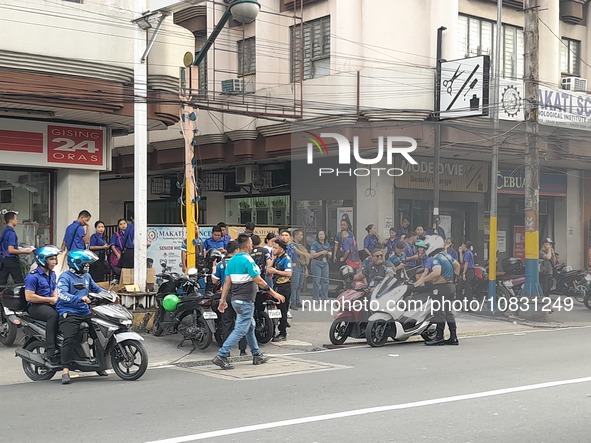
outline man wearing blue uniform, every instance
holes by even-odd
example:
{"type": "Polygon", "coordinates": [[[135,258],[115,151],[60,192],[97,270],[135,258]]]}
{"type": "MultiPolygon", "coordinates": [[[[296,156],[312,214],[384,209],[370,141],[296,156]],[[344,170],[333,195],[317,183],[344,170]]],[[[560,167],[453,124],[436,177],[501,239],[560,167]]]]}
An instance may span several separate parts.
{"type": "Polygon", "coordinates": [[[440,304],[435,306],[434,321],[436,324],[436,339],[424,343],[429,346],[440,345],[458,345],[456,321],[453,314],[452,305],[455,294],[454,275],[459,274],[460,268],[460,264],[444,251],[444,247],[443,240],[437,236],[433,236],[440,241],[432,240],[426,255],[431,257],[427,262],[427,271],[416,281],[415,286],[419,286],[429,282],[433,282],[433,300],[440,304]],[[444,330],[446,321],[450,332],[450,338],[444,341],[444,330]]]}
{"type": "Polygon", "coordinates": [[[57,300],[57,288],[56,275],[53,269],[57,265],[60,249],[52,245],[47,245],[35,250],[35,260],[38,265],[38,267],[27,275],[24,281],[25,291],[25,298],[28,303],[27,311],[32,318],[46,322],[46,358],[54,365],[58,364],[58,360],[56,350],[56,339],[58,328],[59,317],[55,307],[57,300]]]}
{"type": "Polygon", "coordinates": [[[66,229],[63,241],[61,247],[62,250],[73,251],[82,250],[86,249],[86,244],[89,242],[90,236],[89,222],[92,215],[86,210],[81,210],[77,219],[70,224],[66,229]]]}
{"type": "Polygon", "coordinates": [[[205,253],[211,249],[219,249],[224,255],[226,252],[226,243],[222,237],[222,229],[218,226],[212,227],[212,236],[203,242],[203,248],[205,253]]]}
{"type": "Polygon", "coordinates": [[[278,325],[279,333],[273,339],[274,342],[285,341],[287,336],[286,330],[288,322],[288,311],[290,302],[291,294],[292,261],[286,251],[289,246],[280,238],[276,238],[273,247],[273,255],[275,258],[271,266],[267,268],[267,273],[272,276],[274,284],[275,291],[284,297],[284,302],[278,305],[282,315],[278,325]]]}
{"type": "Polygon", "coordinates": [[[252,248],[252,240],[249,235],[241,234],[237,238],[239,250],[228,262],[225,272],[225,280],[218,310],[223,313],[228,306],[227,299],[231,291],[232,299],[232,305],[237,314],[236,324],[233,331],[225,341],[212,362],[223,369],[233,369],[233,365],[229,362],[228,358],[230,351],[242,337],[246,337],[247,342],[252,351],[254,365],[264,364],[268,359],[259,349],[255,334],[254,311],[254,303],[258,286],[280,302],[284,302],[285,298],[270,288],[260,274],[260,270],[250,255],[252,248]]]}
{"type": "Polygon", "coordinates": [[[7,225],[0,235],[0,285],[6,285],[8,280],[8,276],[11,275],[14,283],[19,284],[23,282],[23,273],[20,266],[18,255],[31,253],[33,249],[18,249],[18,238],[14,229],[18,222],[17,213],[9,210],[3,217],[7,225]]]}
{"type": "MultiPolygon", "coordinates": [[[[238,248],[238,243],[235,241],[230,241],[227,245],[227,252],[225,256],[216,266],[212,276],[212,282],[214,286],[219,282],[223,282],[225,279],[225,272],[228,262],[234,255],[238,248]]],[[[231,294],[227,301],[229,302],[226,310],[221,314],[222,328],[222,339],[226,340],[234,328],[235,327],[236,313],[232,307],[231,300],[231,294]]],[[[246,339],[242,338],[239,342],[240,356],[246,356],[246,339]]]]}
{"type": "Polygon", "coordinates": [[[415,267],[417,264],[416,260],[418,259],[418,253],[415,244],[417,240],[417,235],[414,231],[409,234],[409,239],[404,249],[405,254],[407,259],[407,267],[410,268],[415,267]]]}
{"type": "Polygon", "coordinates": [[[405,244],[399,241],[395,244],[395,248],[393,253],[388,259],[394,266],[396,271],[403,271],[406,266],[406,256],[404,252],[405,244]]]}
{"type": "MultiPolygon", "coordinates": [[[[64,339],[61,351],[61,360],[63,367],[62,384],[70,384],[69,365],[75,360],[77,340],[81,323],[89,319],[91,314],[89,305],[91,301],[88,296],[90,292],[101,292],[105,291],[96,284],[88,272],[90,265],[99,259],[94,253],[88,250],[70,252],[67,259],[69,270],[61,274],[58,280],[57,289],[58,298],[56,308],[60,319],[59,326],[64,339]]],[[[98,371],[99,375],[104,376],[108,374],[104,371],[98,371]]]]}

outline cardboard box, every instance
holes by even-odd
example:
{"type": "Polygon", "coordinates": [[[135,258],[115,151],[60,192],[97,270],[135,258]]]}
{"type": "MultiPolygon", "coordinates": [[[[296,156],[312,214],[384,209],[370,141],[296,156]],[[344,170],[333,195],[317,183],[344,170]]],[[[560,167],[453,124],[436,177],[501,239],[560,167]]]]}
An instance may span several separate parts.
{"type": "Polygon", "coordinates": [[[156,269],[154,268],[148,268],[146,274],[146,283],[147,285],[151,285],[155,284],[156,269]]]}
{"type": "Polygon", "coordinates": [[[123,268],[121,272],[121,276],[120,283],[124,285],[130,285],[134,284],[134,270],[132,269],[127,268],[123,268]]]}

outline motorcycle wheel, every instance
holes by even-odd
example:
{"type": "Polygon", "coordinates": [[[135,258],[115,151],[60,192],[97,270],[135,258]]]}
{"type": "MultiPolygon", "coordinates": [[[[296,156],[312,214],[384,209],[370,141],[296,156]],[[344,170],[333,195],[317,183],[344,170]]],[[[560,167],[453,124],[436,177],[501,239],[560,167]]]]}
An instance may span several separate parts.
{"type": "Polygon", "coordinates": [[[207,349],[210,345],[212,341],[213,335],[206,321],[201,317],[197,318],[191,313],[183,318],[178,328],[178,332],[182,334],[185,339],[190,339],[195,347],[201,350],[207,349]]]}
{"type": "Polygon", "coordinates": [[[111,361],[112,367],[117,376],[126,381],[131,381],[139,379],[146,372],[148,365],[148,357],[147,352],[144,347],[139,341],[133,340],[124,340],[116,345],[111,354],[111,361]]]}
{"type": "Polygon", "coordinates": [[[349,335],[350,327],[349,322],[337,320],[334,320],[330,328],[329,335],[330,342],[334,345],[341,345],[345,342],[349,335]]]}
{"type": "Polygon", "coordinates": [[[6,346],[11,346],[14,342],[16,338],[17,334],[17,326],[6,319],[3,314],[0,314],[0,343],[6,346]]]}
{"type": "Polygon", "coordinates": [[[576,301],[580,303],[584,303],[584,300],[588,291],[586,286],[584,285],[577,285],[574,290],[573,293],[573,297],[576,301]]]}
{"type": "Polygon", "coordinates": [[[382,320],[376,321],[369,321],[366,330],[366,339],[368,344],[373,347],[379,347],[383,346],[386,342],[388,337],[388,332],[389,328],[388,323],[382,320]]]}
{"type": "Polygon", "coordinates": [[[421,333],[421,337],[422,337],[424,341],[428,341],[435,340],[436,338],[436,329],[434,324],[431,324],[426,330],[421,333]]]}
{"type": "MultiPolygon", "coordinates": [[[[43,367],[38,367],[32,364],[22,360],[23,371],[28,378],[34,381],[38,381],[49,380],[54,376],[57,370],[49,370],[43,367]]],[[[35,353],[43,355],[45,351],[45,345],[42,341],[35,340],[30,343],[23,348],[26,350],[35,353]]]]}
{"type": "Polygon", "coordinates": [[[590,310],[591,310],[591,291],[588,291],[585,296],[583,302],[586,308],[590,310]]]}
{"type": "Polygon", "coordinates": [[[164,331],[162,327],[161,327],[159,323],[154,323],[153,330],[152,332],[154,336],[158,337],[162,335],[164,331]]]}
{"type": "Polygon", "coordinates": [[[496,305],[495,310],[499,311],[503,313],[508,310],[509,302],[511,299],[511,295],[507,289],[503,287],[497,286],[496,291],[496,305]],[[499,300],[504,299],[504,302],[499,300]]]}
{"type": "Polygon", "coordinates": [[[224,341],[223,338],[222,334],[220,331],[216,330],[214,337],[218,346],[222,346],[224,341]]]}
{"type": "Polygon", "coordinates": [[[274,325],[267,312],[263,311],[255,314],[255,335],[259,343],[264,344],[270,342],[273,337],[274,325]]]}

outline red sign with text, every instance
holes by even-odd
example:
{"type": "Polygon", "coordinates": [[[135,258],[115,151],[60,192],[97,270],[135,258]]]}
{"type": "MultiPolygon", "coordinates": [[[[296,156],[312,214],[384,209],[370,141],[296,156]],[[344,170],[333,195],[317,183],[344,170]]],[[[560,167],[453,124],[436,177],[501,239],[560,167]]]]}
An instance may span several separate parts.
{"type": "Polygon", "coordinates": [[[102,129],[47,125],[47,159],[49,163],[57,163],[85,165],[102,166],[104,162],[104,133],[102,129]]]}

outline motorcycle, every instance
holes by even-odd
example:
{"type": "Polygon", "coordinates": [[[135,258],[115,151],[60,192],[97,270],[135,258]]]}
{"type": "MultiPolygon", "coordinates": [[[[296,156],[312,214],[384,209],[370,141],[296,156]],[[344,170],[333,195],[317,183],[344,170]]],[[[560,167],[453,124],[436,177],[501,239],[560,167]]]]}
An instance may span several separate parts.
{"type": "Polygon", "coordinates": [[[369,312],[366,308],[368,293],[370,290],[365,282],[353,282],[349,281],[343,292],[337,298],[338,305],[340,308],[334,318],[329,331],[329,338],[332,344],[337,345],[342,345],[348,337],[357,338],[365,338],[369,312]]]}
{"type": "Polygon", "coordinates": [[[182,276],[171,274],[169,279],[161,285],[156,296],[157,311],[153,331],[154,336],[160,336],[164,332],[180,334],[184,337],[179,346],[183,344],[185,340],[190,340],[194,347],[203,350],[209,347],[217,328],[215,320],[220,318],[212,308],[212,301],[214,297],[212,293],[204,294],[199,293],[199,285],[198,281],[201,277],[196,268],[190,268],[187,276],[182,276]],[[165,296],[171,293],[175,294],[181,299],[174,312],[167,312],[164,308],[162,302],[165,296]]]}
{"type": "Polygon", "coordinates": [[[396,341],[404,341],[414,335],[419,335],[426,341],[433,340],[436,335],[436,328],[433,322],[433,305],[430,290],[417,290],[410,281],[396,277],[387,277],[373,289],[370,299],[370,307],[373,313],[369,316],[365,335],[368,344],[373,347],[379,347],[384,345],[390,336],[396,341]]]}
{"type": "MultiPolygon", "coordinates": [[[[117,295],[110,291],[88,294],[91,301],[91,318],[81,324],[81,329],[76,352],[76,358],[69,369],[84,372],[97,372],[112,368],[117,376],[124,380],[133,381],[143,376],[148,366],[148,355],[142,343],[143,339],[140,335],[130,330],[133,318],[132,314],[124,307],[117,303],[117,295]]],[[[34,319],[25,311],[27,305],[24,295],[24,287],[17,287],[7,294],[3,294],[4,302],[16,312],[21,321],[25,334],[24,347],[16,351],[16,356],[21,358],[24,373],[33,381],[50,380],[62,368],[61,364],[53,365],[44,357],[46,333],[45,322],[34,319]]],[[[58,353],[63,345],[63,336],[59,333],[56,341],[58,353]]]]}
{"type": "Polygon", "coordinates": [[[588,291],[588,284],[586,280],[587,271],[581,270],[573,270],[571,266],[560,266],[556,268],[555,277],[555,288],[550,292],[557,294],[567,296],[573,298],[578,302],[583,303],[588,291]]]}
{"type": "Polygon", "coordinates": [[[255,323],[255,333],[258,343],[265,344],[271,341],[276,327],[282,315],[280,310],[278,307],[279,302],[268,296],[266,292],[260,291],[256,294],[254,317],[255,323]]]}
{"type": "Polygon", "coordinates": [[[8,308],[2,301],[4,291],[10,291],[14,290],[7,287],[0,292],[0,343],[6,346],[11,346],[16,339],[17,333],[21,323],[15,312],[8,308]]]}
{"type": "Polygon", "coordinates": [[[587,271],[584,278],[587,289],[583,302],[586,307],[591,310],[591,271],[587,271]]]}

